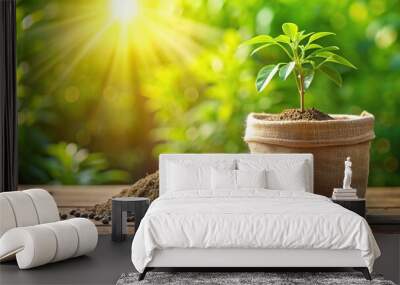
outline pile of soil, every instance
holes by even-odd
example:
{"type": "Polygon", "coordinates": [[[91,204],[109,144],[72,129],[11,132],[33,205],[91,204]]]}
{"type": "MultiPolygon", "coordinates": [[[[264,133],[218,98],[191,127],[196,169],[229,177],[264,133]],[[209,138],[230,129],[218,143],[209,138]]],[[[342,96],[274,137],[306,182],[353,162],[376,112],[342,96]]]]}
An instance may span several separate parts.
{"type": "Polygon", "coordinates": [[[134,184],[128,188],[122,190],[118,195],[114,196],[115,197],[127,197],[131,196],[142,197],[146,197],[150,199],[151,202],[159,196],[159,171],[156,171],[155,173],[149,174],[143,178],[139,180],[134,184]]]}
{"type": "MultiPolygon", "coordinates": [[[[148,175],[143,178],[138,180],[135,184],[123,190],[118,194],[112,197],[132,197],[130,196],[139,197],[147,197],[152,201],[158,197],[159,193],[159,172],[157,171],[148,175]]],[[[111,216],[112,199],[110,198],[105,202],[100,204],[96,204],[93,208],[88,211],[96,215],[111,216]]]]}
{"type": "Polygon", "coordinates": [[[320,111],[314,108],[310,108],[312,109],[304,109],[306,110],[302,111],[299,109],[287,109],[280,113],[281,114],[272,115],[267,117],[263,117],[262,119],[272,121],[297,121],[302,120],[311,121],[315,121],[334,120],[334,118],[333,118],[327,114],[320,111]]]}
{"type": "MultiPolygon", "coordinates": [[[[137,197],[147,197],[152,201],[158,197],[159,193],[159,172],[157,171],[151,174],[150,174],[139,180],[134,184],[128,188],[124,189],[118,194],[112,197],[128,197],[132,196],[137,197]]],[[[111,198],[103,203],[97,204],[92,208],[88,209],[81,209],[79,208],[73,209],[68,213],[60,213],[60,218],[64,220],[65,219],[76,217],[80,217],[87,218],[107,224],[111,221],[112,200],[111,198]]],[[[127,219],[128,222],[132,222],[134,218],[131,214],[127,219]]]]}

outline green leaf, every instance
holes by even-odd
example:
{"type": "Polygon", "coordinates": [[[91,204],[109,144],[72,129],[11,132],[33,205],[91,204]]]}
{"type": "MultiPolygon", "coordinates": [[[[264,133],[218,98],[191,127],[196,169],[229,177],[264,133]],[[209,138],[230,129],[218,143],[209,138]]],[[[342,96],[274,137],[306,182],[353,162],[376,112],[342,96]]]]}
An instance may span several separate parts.
{"type": "Polygon", "coordinates": [[[295,62],[293,61],[282,66],[279,71],[279,77],[284,80],[286,80],[289,75],[290,75],[293,70],[295,66],[295,62]]]}
{"type": "Polygon", "coordinates": [[[301,34],[299,38],[299,41],[301,41],[313,34],[315,33],[313,32],[312,32],[305,34],[301,34]]]}
{"type": "Polygon", "coordinates": [[[250,55],[252,56],[253,55],[262,49],[263,49],[269,46],[275,45],[275,43],[268,43],[263,45],[262,45],[253,50],[250,55]]]}
{"type": "Polygon", "coordinates": [[[254,37],[242,43],[242,45],[251,45],[265,43],[269,43],[274,42],[274,40],[271,36],[267,35],[260,35],[255,37],[254,37]]]}
{"type": "Polygon", "coordinates": [[[317,51],[315,55],[317,57],[328,58],[334,55],[335,54],[329,51],[317,51]]]}
{"type": "Polygon", "coordinates": [[[339,50],[339,47],[335,46],[329,46],[327,47],[323,47],[320,49],[314,51],[310,53],[307,57],[308,58],[315,56],[316,56],[316,54],[321,52],[328,51],[339,50]]]}
{"type": "Polygon", "coordinates": [[[285,23],[282,25],[282,29],[285,34],[290,37],[290,39],[294,40],[295,39],[298,32],[298,28],[296,24],[292,23],[285,23]]]}
{"type": "Polygon", "coordinates": [[[324,47],[318,51],[328,51],[339,50],[340,48],[336,46],[327,46],[329,47],[324,47]]]}
{"type": "Polygon", "coordinates": [[[343,57],[340,56],[336,54],[331,53],[333,54],[325,60],[331,62],[337,63],[342,65],[347,66],[352,68],[357,69],[353,64],[343,57]]]}
{"type": "Polygon", "coordinates": [[[269,65],[265,66],[258,72],[256,80],[256,88],[258,92],[261,92],[269,83],[278,71],[279,67],[281,64],[282,63],[275,65],[269,65]]]}
{"type": "Polygon", "coordinates": [[[334,35],[334,33],[330,32],[318,32],[310,36],[308,43],[310,43],[320,38],[325,37],[330,35],[334,35]]]}
{"type": "Polygon", "coordinates": [[[324,48],[320,45],[316,44],[307,44],[304,50],[307,51],[305,50],[316,49],[320,49],[324,48]]]}
{"type": "Polygon", "coordinates": [[[324,74],[331,80],[340,87],[342,86],[342,78],[339,72],[338,72],[334,69],[328,66],[324,65],[323,65],[319,67],[319,70],[324,74]]]}
{"type": "Polygon", "coordinates": [[[326,58],[325,62],[331,62],[336,63],[347,66],[352,68],[357,69],[355,66],[346,59],[345,58],[333,53],[328,51],[323,51],[325,52],[319,52],[314,56],[319,57],[326,58]]]}
{"type": "Polygon", "coordinates": [[[303,81],[305,89],[308,89],[311,84],[312,80],[313,82],[314,74],[314,70],[312,69],[307,69],[309,68],[305,69],[305,73],[303,75],[303,81]]]}
{"type": "Polygon", "coordinates": [[[290,44],[290,40],[289,36],[284,35],[280,35],[274,38],[275,41],[285,43],[290,44]]]}

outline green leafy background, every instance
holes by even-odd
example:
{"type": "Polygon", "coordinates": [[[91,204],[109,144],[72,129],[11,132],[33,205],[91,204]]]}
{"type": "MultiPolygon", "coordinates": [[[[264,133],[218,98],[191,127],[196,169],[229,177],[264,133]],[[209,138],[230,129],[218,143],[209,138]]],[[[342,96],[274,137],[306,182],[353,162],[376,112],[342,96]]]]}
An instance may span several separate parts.
{"type": "MultiPolygon", "coordinates": [[[[99,184],[131,182],[157,167],[157,154],[164,152],[247,152],[247,147],[243,141],[246,115],[250,112],[279,112],[283,109],[298,107],[298,97],[295,84],[290,80],[273,80],[261,94],[257,94],[254,81],[258,71],[262,66],[284,60],[285,56],[279,48],[267,48],[250,57],[251,48],[238,47],[243,41],[259,34],[279,35],[283,22],[295,22],[302,31],[332,31],[337,35],[319,40],[324,46],[335,45],[341,47],[340,54],[350,60],[358,69],[338,68],[343,78],[343,86],[339,88],[323,76],[316,76],[306,95],[306,107],[315,107],[327,113],[359,114],[365,109],[376,116],[375,130],[377,137],[373,143],[371,153],[370,185],[387,186],[400,185],[400,0],[341,1],[333,0],[315,1],[293,0],[266,1],[218,0],[202,0],[146,1],[155,9],[166,11],[165,5],[171,6],[169,18],[179,17],[180,21],[197,28],[190,30],[179,24],[167,26],[172,38],[196,47],[186,51],[184,46],[175,46],[160,34],[148,50],[155,49],[159,54],[157,64],[140,64],[140,34],[136,35],[132,60],[126,63],[136,71],[125,78],[122,65],[112,66],[117,71],[112,82],[105,80],[112,58],[112,31],[84,53],[86,44],[98,27],[70,20],[81,17],[80,13],[94,10],[92,17],[101,17],[90,5],[107,7],[107,1],[91,1],[49,0],[24,0],[17,3],[18,39],[19,160],[20,184],[99,184]],[[134,88],[124,88],[127,82],[134,88]]],[[[159,23],[159,29],[167,27],[159,23]]]]}

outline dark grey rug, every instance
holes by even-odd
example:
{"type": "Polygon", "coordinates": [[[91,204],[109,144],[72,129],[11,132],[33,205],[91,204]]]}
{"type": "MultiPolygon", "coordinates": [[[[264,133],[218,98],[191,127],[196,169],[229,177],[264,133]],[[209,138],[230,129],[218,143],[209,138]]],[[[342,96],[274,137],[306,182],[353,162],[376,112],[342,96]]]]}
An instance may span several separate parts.
{"type": "Polygon", "coordinates": [[[138,273],[134,273],[122,274],[116,285],[139,285],[153,284],[162,285],[166,284],[177,285],[195,284],[232,285],[252,284],[281,285],[313,284],[336,285],[341,285],[352,284],[356,285],[360,284],[389,285],[395,285],[395,283],[384,279],[380,276],[373,275],[373,281],[366,280],[361,273],[357,272],[148,272],[144,280],[138,282],[138,273]]]}

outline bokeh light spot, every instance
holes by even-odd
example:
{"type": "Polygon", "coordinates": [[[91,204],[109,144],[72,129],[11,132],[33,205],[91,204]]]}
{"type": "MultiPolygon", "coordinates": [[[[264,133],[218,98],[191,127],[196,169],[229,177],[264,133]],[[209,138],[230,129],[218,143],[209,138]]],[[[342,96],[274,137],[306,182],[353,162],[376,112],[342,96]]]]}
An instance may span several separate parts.
{"type": "Polygon", "coordinates": [[[365,4],[361,2],[354,2],[354,3],[350,5],[349,10],[350,17],[356,22],[363,22],[367,20],[368,16],[368,10],[365,4]]]}
{"type": "Polygon", "coordinates": [[[390,149],[390,141],[388,139],[384,138],[379,138],[381,139],[378,139],[376,144],[377,150],[378,152],[382,154],[387,153],[390,149]]]}
{"type": "Polygon", "coordinates": [[[386,48],[390,46],[396,41],[397,37],[397,33],[395,29],[393,27],[389,26],[385,26],[378,31],[375,36],[375,42],[378,47],[382,48],[386,48]]]}
{"type": "Polygon", "coordinates": [[[257,25],[256,28],[258,33],[262,34],[263,33],[270,33],[271,24],[273,19],[274,15],[271,9],[267,7],[265,7],[259,11],[256,17],[256,21],[257,25]]]}
{"type": "Polygon", "coordinates": [[[223,63],[221,59],[216,57],[212,60],[211,64],[212,68],[215,72],[219,72],[222,71],[223,67],[223,63]]]}
{"type": "Polygon", "coordinates": [[[399,164],[399,163],[396,157],[392,156],[391,156],[384,160],[384,162],[385,170],[392,173],[397,171],[399,164]]]}
{"type": "Polygon", "coordinates": [[[198,99],[199,95],[199,94],[198,90],[194,87],[189,87],[185,89],[184,94],[187,97],[194,101],[198,99]]]}

